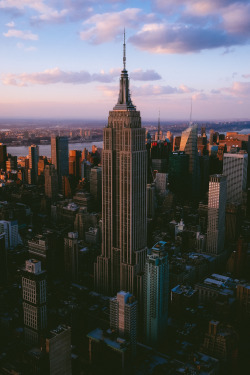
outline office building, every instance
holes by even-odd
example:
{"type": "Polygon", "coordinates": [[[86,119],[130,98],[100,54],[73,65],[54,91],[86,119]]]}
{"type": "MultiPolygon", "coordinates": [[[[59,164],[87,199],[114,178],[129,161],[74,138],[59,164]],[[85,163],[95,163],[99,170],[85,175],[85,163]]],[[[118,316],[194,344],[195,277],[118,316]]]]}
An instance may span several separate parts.
{"type": "Polygon", "coordinates": [[[137,302],[132,294],[128,292],[120,291],[116,296],[110,300],[110,328],[115,331],[120,337],[128,340],[130,344],[130,348],[132,356],[136,356],[137,334],[137,302]]]}
{"type": "Polygon", "coordinates": [[[18,230],[18,223],[16,220],[10,221],[0,220],[0,234],[3,233],[5,233],[5,246],[6,250],[15,248],[18,244],[22,243],[18,230]]]}
{"type": "Polygon", "coordinates": [[[49,334],[46,339],[46,348],[47,362],[48,366],[46,374],[51,375],[72,375],[71,360],[71,328],[64,325],[60,325],[55,329],[51,330],[49,334]]]}
{"type": "Polygon", "coordinates": [[[190,197],[194,199],[198,199],[200,192],[200,170],[198,153],[197,142],[197,138],[198,134],[197,129],[197,125],[190,125],[190,127],[183,131],[181,137],[181,141],[179,151],[184,151],[189,157],[189,189],[190,197]]]}
{"type": "Polygon", "coordinates": [[[47,327],[46,293],[46,272],[41,269],[41,262],[34,259],[26,260],[25,267],[22,271],[22,295],[23,303],[24,325],[24,331],[25,341],[27,345],[35,346],[40,344],[41,335],[47,327]]]}
{"type": "Polygon", "coordinates": [[[64,176],[68,176],[69,174],[69,162],[68,139],[67,137],[53,136],[51,138],[51,152],[52,164],[54,165],[57,172],[58,178],[58,185],[60,189],[62,185],[62,177],[64,176]]]}
{"type": "Polygon", "coordinates": [[[75,177],[77,181],[81,178],[81,161],[82,155],[81,151],[75,150],[70,150],[69,153],[69,174],[75,177]]]}
{"type": "Polygon", "coordinates": [[[11,154],[7,154],[6,167],[6,172],[7,172],[11,171],[10,172],[14,170],[17,170],[17,156],[12,156],[11,154]]]}
{"type": "Polygon", "coordinates": [[[247,178],[248,158],[248,154],[245,152],[241,152],[239,153],[224,153],[223,162],[223,175],[227,176],[227,202],[234,203],[242,203],[242,193],[246,190],[247,186],[247,178]]]}
{"type": "Polygon", "coordinates": [[[225,214],[226,208],[227,186],[227,177],[223,175],[211,175],[210,177],[208,199],[208,217],[207,236],[207,240],[206,253],[213,255],[217,255],[224,251],[225,231],[225,214]]]}
{"type": "Polygon", "coordinates": [[[95,287],[98,291],[111,295],[121,290],[126,290],[136,295],[138,278],[144,268],[146,253],[147,225],[146,200],[147,176],[147,154],[145,144],[145,129],[141,128],[141,120],[140,113],[133,104],[130,95],[128,73],[126,69],[125,42],[124,44],[124,67],[121,73],[118,102],[109,114],[108,124],[104,131],[104,142],[102,156],[102,251],[95,265],[95,287]]]}
{"type": "Polygon", "coordinates": [[[58,192],[58,179],[57,172],[54,165],[53,164],[51,165],[46,165],[45,170],[44,168],[45,184],[45,193],[46,197],[53,199],[51,200],[56,200],[58,192]]]}
{"type": "Polygon", "coordinates": [[[35,145],[31,145],[30,147],[29,145],[29,162],[28,179],[28,183],[31,184],[36,184],[37,180],[38,172],[39,151],[39,146],[35,145]]]}
{"type": "Polygon", "coordinates": [[[169,187],[170,191],[171,191],[179,196],[183,197],[187,197],[187,186],[189,179],[189,175],[188,171],[189,165],[189,155],[188,155],[183,151],[175,151],[169,155],[169,168],[168,173],[169,187]]]}
{"type": "Polygon", "coordinates": [[[65,274],[66,278],[72,281],[77,281],[78,279],[78,259],[79,253],[78,255],[79,250],[78,245],[78,233],[76,232],[69,232],[67,238],[64,238],[64,256],[65,274]]]}
{"type": "Polygon", "coordinates": [[[4,146],[1,142],[0,145],[0,171],[1,169],[6,170],[6,166],[7,154],[7,148],[5,144],[4,146]]]}
{"type": "Polygon", "coordinates": [[[151,254],[147,255],[144,280],[144,314],[145,334],[147,343],[154,346],[158,344],[166,332],[168,315],[168,304],[169,282],[169,272],[168,257],[165,248],[165,243],[160,241],[152,247],[151,254]]]}
{"type": "Polygon", "coordinates": [[[90,191],[91,195],[96,199],[94,200],[99,200],[101,204],[102,188],[102,168],[100,167],[93,167],[95,168],[91,168],[90,175],[90,191]]]}

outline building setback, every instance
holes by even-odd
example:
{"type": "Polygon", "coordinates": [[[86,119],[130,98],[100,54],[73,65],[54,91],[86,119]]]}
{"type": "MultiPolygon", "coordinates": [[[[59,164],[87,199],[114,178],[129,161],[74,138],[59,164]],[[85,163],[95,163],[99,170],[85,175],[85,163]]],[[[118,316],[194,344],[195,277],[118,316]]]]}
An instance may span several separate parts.
{"type": "Polygon", "coordinates": [[[147,225],[146,200],[147,172],[147,154],[145,144],[145,129],[141,128],[141,120],[140,113],[132,103],[129,90],[129,80],[126,68],[125,43],[124,44],[124,67],[121,73],[120,84],[120,90],[117,104],[109,114],[108,124],[104,131],[104,143],[102,157],[102,234],[102,252],[95,265],[95,288],[99,291],[111,295],[121,290],[126,290],[136,295],[139,274],[144,268],[146,253],[147,225]]]}

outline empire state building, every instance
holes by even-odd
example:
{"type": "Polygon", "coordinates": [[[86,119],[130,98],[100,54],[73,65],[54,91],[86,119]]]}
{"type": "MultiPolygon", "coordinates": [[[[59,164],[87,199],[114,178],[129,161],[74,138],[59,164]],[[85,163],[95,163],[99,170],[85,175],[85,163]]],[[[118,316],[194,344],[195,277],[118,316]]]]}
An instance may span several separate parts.
{"type": "Polygon", "coordinates": [[[97,291],[110,295],[122,290],[138,295],[142,284],[141,273],[144,269],[146,254],[147,228],[146,196],[147,176],[147,157],[145,143],[145,129],[141,127],[141,116],[132,102],[129,90],[129,79],[126,67],[126,55],[125,34],[124,34],[123,57],[123,70],[121,71],[120,86],[118,101],[113,110],[109,112],[108,124],[104,130],[104,142],[102,158],[102,252],[95,265],[95,287],[97,291]]]}

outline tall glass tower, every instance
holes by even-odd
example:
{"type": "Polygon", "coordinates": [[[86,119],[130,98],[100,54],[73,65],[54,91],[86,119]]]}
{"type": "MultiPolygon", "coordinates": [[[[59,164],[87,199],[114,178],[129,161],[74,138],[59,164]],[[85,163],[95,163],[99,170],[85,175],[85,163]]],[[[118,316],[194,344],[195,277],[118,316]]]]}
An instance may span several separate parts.
{"type": "Polygon", "coordinates": [[[51,153],[52,163],[57,171],[58,177],[58,184],[60,188],[62,184],[62,176],[68,176],[69,174],[69,160],[68,141],[68,137],[52,136],[51,139],[51,153]]]}
{"type": "Polygon", "coordinates": [[[197,125],[190,124],[188,128],[182,132],[181,139],[180,147],[179,151],[185,151],[186,154],[189,155],[189,191],[191,199],[199,199],[200,189],[200,171],[198,151],[197,144],[197,138],[198,134],[197,129],[197,125]]]}
{"type": "Polygon", "coordinates": [[[98,291],[108,294],[114,294],[121,290],[128,291],[133,294],[137,295],[137,284],[141,285],[139,273],[143,271],[146,255],[147,226],[146,199],[147,173],[147,154],[145,144],[145,129],[141,127],[141,120],[140,113],[133,104],[130,95],[128,73],[126,69],[125,36],[124,36],[123,69],[121,73],[118,102],[109,114],[108,124],[104,131],[104,144],[102,156],[102,231],[102,254],[98,257],[95,266],[95,286],[98,291]]]}

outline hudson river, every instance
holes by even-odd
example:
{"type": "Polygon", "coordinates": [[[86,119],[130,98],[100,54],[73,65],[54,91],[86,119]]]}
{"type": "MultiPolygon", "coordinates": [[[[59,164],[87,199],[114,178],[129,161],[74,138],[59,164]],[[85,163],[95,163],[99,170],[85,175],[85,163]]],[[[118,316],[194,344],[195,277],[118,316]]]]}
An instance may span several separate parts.
{"type": "MultiPolygon", "coordinates": [[[[69,150],[78,150],[83,151],[84,147],[85,148],[89,151],[93,150],[92,149],[93,144],[94,145],[98,148],[102,148],[103,147],[103,143],[102,141],[98,141],[96,142],[91,142],[73,143],[69,143],[69,150]]],[[[14,156],[27,156],[29,153],[29,146],[7,146],[7,152],[14,156]]],[[[47,145],[39,145],[39,154],[40,156],[44,156],[51,157],[51,145],[49,144],[47,145]]]]}

